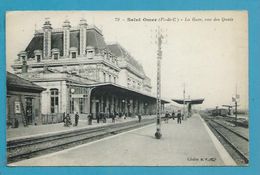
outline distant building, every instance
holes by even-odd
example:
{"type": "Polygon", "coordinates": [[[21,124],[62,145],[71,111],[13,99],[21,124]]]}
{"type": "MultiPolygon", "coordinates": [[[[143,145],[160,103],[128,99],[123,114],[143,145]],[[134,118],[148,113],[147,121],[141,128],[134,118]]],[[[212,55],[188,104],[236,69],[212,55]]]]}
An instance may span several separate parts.
{"type": "MultiPolygon", "coordinates": [[[[76,111],[80,113],[93,113],[95,116],[101,112],[106,113],[117,112],[125,113],[128,115],[139,113],[149,113],[145,111],[155,112],[156,100],[151,94],[151,80],[145,74],[142,66],[119,44],[106,44],[101,30],[94,26],[89,26],[85,20],[81,19],[78,27],[72,27],[67,19],[64,22],[62,28],[57,29],[53,29],[49,20],[46,20],[41,30],[36,31],[34,36],[25,50],[20,52],[16,61],[12,66],[16,74],[29,80],[47,89],[42,94],[42,113],[46,114],[51,113],[64,113],[62,112],[72,113],[76,111]]],[[[166,101],[161,102],[166,104],[166,101]]]]}
{"type": "Polygon", "coordinates": [[[7,123],[8,127],[17,127],[23,125],[27,126],[28,125],[32,125],[41,123],[41,92],[45,90],[45,89],[29,81],[19,77],[16,75],[7,72],[7,110],[6,108],[7,116],[7,123]]]}

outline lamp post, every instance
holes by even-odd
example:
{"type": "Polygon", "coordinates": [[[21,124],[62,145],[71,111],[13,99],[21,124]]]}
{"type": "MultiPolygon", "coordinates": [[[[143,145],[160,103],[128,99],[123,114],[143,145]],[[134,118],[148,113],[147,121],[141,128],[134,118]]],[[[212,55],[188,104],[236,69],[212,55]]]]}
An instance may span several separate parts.
{"type": "Polygon", "coordinates": [[[236,90],[235,97],[232,98],[232,101],[235,102],[235,126],[237,126],[237,119],[238,121],[237,116],[237,110],[238,104],[240,97],[240,96],[237,92],[237,84],[236,86],[236,90]]]}
{"type": "Polygon", "coordinates": [[[148,105],[145,101],[144,108],[144,114],[147,115],[147,105],[148,105]]]}
{"type": "Polygon", "coordinates": [[[131,117],[131,113],[130,109],[131,103],[129,102],[131,101],[127,102],[127,117],[131,117]]]}
{"type": "Polygon", "coordinates": [[[235,102],[235,126],[237,126],[237,99],[235,102]]]}
{"type": "Polygon", "coordinates": [[[71,87],[70,78],[69,80],[70,76],[68,76],[68,90],[69,104],[69,108],[67,108],[67,112],[70,113],[71,113],[71,97],[72,99],[71,94],[71,87]]]}
{"type": "Polygon", "coordinates": [[[182,119],[186,119],[185,114],[185,104],[186,106],[185,101],[185,83],[184,83],[183,96],[183,114],[182,119]]]}
{"type": "Polygon", "coordinates": [[[161,68],[162,50],[161,48],[163,36],[161,32],[162,32],[160,28],[158,26],[157,33],[157,44],[158,48],[157,53],[157,98],[156,113],[157,117],[156,122],[156,131],[155,135],[156,139],[160,139],[162,137],[161,130],[161,68]]]}
{"type": "Polygon", "coordinates": [[[122,110],[124,116],[125,113],[125,100],[122,100],[122,110]]]}
{"type": "Polygon", "coordinates": [[[69,108],[69,113],[72,113],[72,103],[73,99],[72,101],[72,95],[75,91],[74,87],[73,89],[72,86],[72,81],[70,80],[72,76],[70,73],[68,76],[69,91],[69,97],[70,105],[69,106],[70,110],[69,108]]]}
{"type": "Polygon", "coordinates": [[[70,95],[71,99],[70,97],[71,105],[71,110],[70,108],[71,112],[72,113],[73,113],[72,108],[73,110],[72,106],[75,104],[71,102],[73,102],[72,94],[73,95],[75,91],[76,90],[72,88],[70,89],[71,97],[70,95]]]}

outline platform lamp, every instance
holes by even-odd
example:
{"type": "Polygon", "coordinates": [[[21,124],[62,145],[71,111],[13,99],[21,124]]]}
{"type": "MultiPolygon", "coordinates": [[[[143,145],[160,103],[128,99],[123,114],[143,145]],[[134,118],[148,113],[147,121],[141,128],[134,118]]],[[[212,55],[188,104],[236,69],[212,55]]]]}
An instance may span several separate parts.
{"type": "Polygon", "coordinates": [[[69,113],[72,113],[72,104],[73,106],[72,101],[73,101],[72,96],[74,94],[75,90],[76,89],[72,88],[72,74],[70,74],[72,73],[68,74],[69,80],[69,93],[70,97],[69,95],[70,99],[69,98],[70,102],[70,109],[69,113]]]}
{"type": "Polygon", "coordinates": [[[130,116],[131,114],[130,108],[131,104],[130,101],[128,102],[127,103],[127,117],[132,117],[130,116]]]}
{"type": "Polygon", "coordinates": [[[122,110],[124,116],[125,113],[125,100],[123,98],[122,103],[122,110]]]}
{"type": "Polygon", "coordinates": [[[159,25],[155,31],[156,35],[156,43],[158,48],[157,49],[157,96],[156,113],[156,131],[155,135],[156,139],[160,139],[162,137],[161,130],[161,65],[162,53],[162,49],[161,47],[164,40],[165,43],[165,37],[166,39],[167,35],[163,35],[162,32],[163,32],[159,25]]]}
{"type": "Polygon", "coordinates": [[[149,103],[145,102],[144,107],[144,114],[147,115],[147,108],[148,104],[149,103]]]}
{"type": "Polygon", "coordinates": [[[73,102],[72,104],[73,100],[72,95],[74,94],[75,90],[76,89],[72,88],[70,90],[71,95],[70,98],[71,96],[70,101],[70,109],[71,113],[73,113],[72,108],[73,110],[72,105],[73,107],[73,102]]]}

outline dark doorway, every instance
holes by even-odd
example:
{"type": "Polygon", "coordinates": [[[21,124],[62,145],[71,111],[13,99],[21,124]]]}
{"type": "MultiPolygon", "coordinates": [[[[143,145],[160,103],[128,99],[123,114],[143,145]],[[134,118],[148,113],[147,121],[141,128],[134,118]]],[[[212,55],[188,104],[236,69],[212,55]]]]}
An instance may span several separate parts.
{"type": "Polygon", "coordinates": [[[96,117],[95,115],[96,119],[98,114],[99,116],[99,111],[100,113],[99,108],[99,102],[96,102],[96,115],[95,113],[96,117]]]}
{"type": "Polygon", "coordinates": [[[32,98],[26,98],[26,120],[27,124],[31,125],[33,121],[32,106],[32,98]]]}

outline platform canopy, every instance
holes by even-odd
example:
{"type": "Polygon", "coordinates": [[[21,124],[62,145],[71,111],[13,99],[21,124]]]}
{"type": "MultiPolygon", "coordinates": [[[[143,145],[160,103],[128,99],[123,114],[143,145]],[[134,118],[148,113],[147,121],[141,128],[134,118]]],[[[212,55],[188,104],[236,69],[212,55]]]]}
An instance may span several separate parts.
{"type": "MultiPolygon", "coordinates": [[[[122,96],[129,95],[127,96],[144,97],[152,100],[156,100],[156,97],[146,93],[134,90],[117,84],[111,83],[95,83],[97,84],[92,84],[87,86],[90,87],[94,88],[93,91],[93,93],[99,94],[106,93],[113,93],[120,94],[122,96]]],[[[171,103],[165,99],[161,99],[161,102],[166,104],[167,103],[171,103]]]]}
{"type": "Polygon", "coordinates": [[[171,100],[179,104],[187,104],[188,103],[193,105],[196,104],[202,104],[204,100],[203,98],[199,99],[184,99],[186,100],[180,99],[173,99],[171,100]]]}

